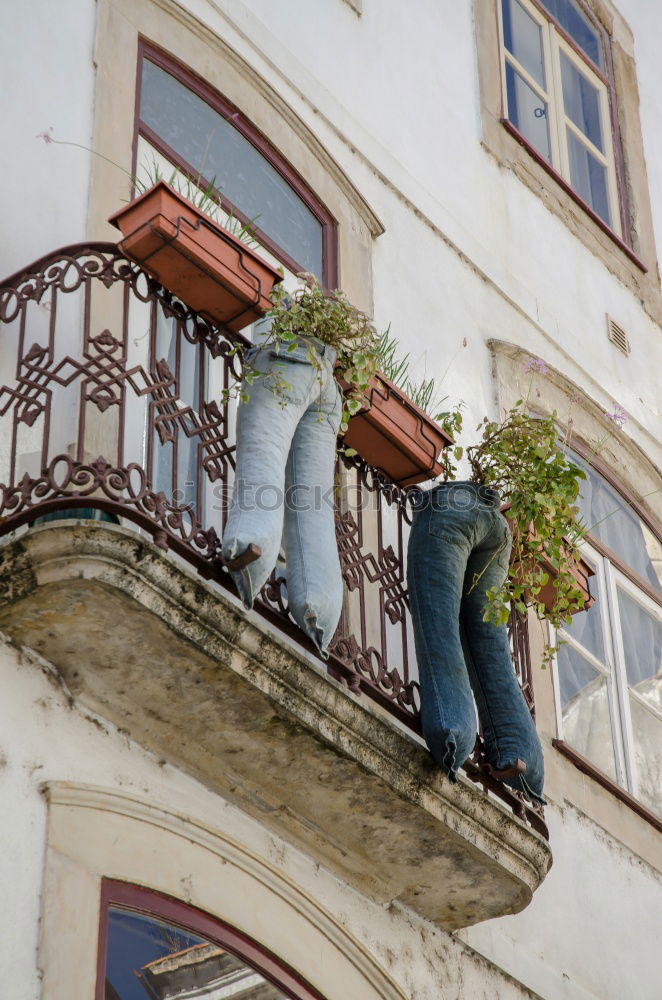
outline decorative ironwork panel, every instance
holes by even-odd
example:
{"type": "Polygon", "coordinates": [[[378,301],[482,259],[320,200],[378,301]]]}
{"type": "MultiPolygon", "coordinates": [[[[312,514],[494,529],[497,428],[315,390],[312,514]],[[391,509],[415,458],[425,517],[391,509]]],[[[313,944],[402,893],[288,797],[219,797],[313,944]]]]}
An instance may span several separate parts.
{"type": "MultiPolygon", "coordinates": [[[[157,546],[176,550],[205,576],[226,587],[231,585],[219,551],[235,471],[234,404],[221,405],[222,392],[238,374],[233,349],[242,337],[209,324],[119,253],[114,243],[69,246],[50,255],[0,285],[0,370],[8,375],[0,390],[0,535],[47,513],[68,508],[98,507],[150,532],[157,546]]],[[[364,692],[416,732],[420,732],[417,676],[406,590],[406,543],[417,487],[405,490],[386,481],[360,459],[341,456],[338,463],[337,539],[346,592],[345,608],[326,666],[331,675],[357,693],[364,692]]],[[[464,769],[468,777],[502,799],[544,834],[543,815],[490,775],[479,738],[474,756],[464,769]]],[[[258,609],[315,654],[288,614],[286,583],[276,570],[260,595],[258,609]]],[[[533,711],[531,672],[525,617],[513,616],[509,625],[514,658],[527,701],[533,711]]]]}

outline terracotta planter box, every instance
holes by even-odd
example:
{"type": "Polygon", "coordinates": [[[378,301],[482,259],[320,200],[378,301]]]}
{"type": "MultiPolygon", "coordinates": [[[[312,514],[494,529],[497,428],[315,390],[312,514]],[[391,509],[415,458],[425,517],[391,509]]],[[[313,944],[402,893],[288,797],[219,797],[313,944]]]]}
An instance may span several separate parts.
{"type": "MultiPolygon", "coordinates": [[[[596,574],[589,563],[581,557],[570,565],[570,570],[579,588],[584,594],[584,606],[581,610],[588,610],[595,602],[595,598],[590,594],[589,579],[596,574]]],[[[556,591],[554,587],[554,581],[558,575],[556,570],[542,551],[538,561],[549,576],[548,581],[536,597],[536,601],[542,603],[547,611],[551,610],[554,604],[556,596],[556,591]]],[[[515,524],[507,515],[507,507],[503,512],[507,518],[511,531],[515,532],[515,524]]]]}
{"type": "Polygon", "coordinates": [[[443,471],[438,459],[441,451],[453,441],[433,419],[411,401],[400,389],[378,372],[371,381],[366,400],[366,409],[350,419],[344,440],[347,446],[356,450],[368,463],[382,472],[387,478],[401,486],[410,486],[435,477],[443,471]]]}
{"type": "Polygon", "coordinates": [[[162,180],[151,189],[111,216],[109,221],[122,231],[123,238],[118,244],[122,252],[138,264],[190,307],[215,324],[223,325],[236,332],[260,318],[271,305],[268,297],[274,284],[282,279],[278,271],[258,256],[243,243],[197,210],[195,206],[162,180]]]}

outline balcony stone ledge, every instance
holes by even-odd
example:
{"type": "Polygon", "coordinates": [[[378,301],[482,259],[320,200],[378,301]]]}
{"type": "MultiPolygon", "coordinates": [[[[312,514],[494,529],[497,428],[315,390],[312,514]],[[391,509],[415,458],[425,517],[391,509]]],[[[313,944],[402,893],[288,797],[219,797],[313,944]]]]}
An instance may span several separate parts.
{"type": "Polygon", "coordinates": [[[101,523],[59,522],[34,528],[0,548],[0,626],[13,640],[37,651],[55,665],[72,696],[124,730],[130,737],[214,789],[361,892],[384,905],[396,899],[448,931],[523,909],[551,866],[551,851],[545,840],[467,779],[451,786],[419,743],[387,718],[375,712],[366,696],[357,697],[288,645],[268,625],[247,615],[223,592],[131,530],[101,523]]]}

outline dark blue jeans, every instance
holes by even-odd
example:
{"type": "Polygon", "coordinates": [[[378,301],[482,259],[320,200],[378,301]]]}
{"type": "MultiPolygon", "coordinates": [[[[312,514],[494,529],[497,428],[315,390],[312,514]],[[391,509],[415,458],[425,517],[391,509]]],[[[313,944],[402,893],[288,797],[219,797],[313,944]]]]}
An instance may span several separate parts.
{"type": "Polygon", "coordinates": [[[497,770],[508,769],[520,759],[526,764],[525,774],[504,778],[508,784],[523,791],[530,798],[541,802],[544,772],[542,750],[531,715],[514,672],[506,627],[483,621],[487,589],[500,586],[508,571],[511,541],[507,523],[500,511],[500,498],[494,491],[470,482],[441,484],[423,495],[414,516],[408,551],[408,585],[421,689],[421,715],[423,734],[432,755],[453,782],[457,771],[472,752],[476,736],[475,698],[489,762],[497,770]]]}

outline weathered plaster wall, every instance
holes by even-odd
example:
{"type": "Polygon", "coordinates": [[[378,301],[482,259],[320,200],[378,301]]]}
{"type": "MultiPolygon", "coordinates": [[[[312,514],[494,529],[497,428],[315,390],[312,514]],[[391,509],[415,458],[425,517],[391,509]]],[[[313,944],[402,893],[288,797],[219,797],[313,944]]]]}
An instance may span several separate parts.
{"type": "MultiPolygon", "coordinates": [[[[109,723],[76,705],[49,664],[6,643],[0,649],[0,685],[12,698],[3,698],[0,716],[0,794],[3,804],[0,823],[0,884],[11,885],[18,907],[4,909],[0,918],[0,964],[17,1000],[37,1000],[40,976],[36,964],[48,808],[40,789],[46,781],[69,781],[123,791],[149,803],[184,814],[246,847],[311,897],[372,956],[405,996],[422,1000],[491,1000],[495,995],[504,1000],[537,995],[550,1000],[620,1000],[630,994],[640,1000],[655,1000],[659,983],[655,950],[650,947],[650,919],[659,907],[660,880],[651,869],[572,807],[550,805],[548,812],[556,863],[528,909],[519,915],[483,924],[452,937],[401,906],[375,906],[235,807],[139,747],[109,723]]],[[[185,878],[190,862],[184,849],[174,864],[182,867],[182,896],[186,898],[185,878]]],[[[257,914],[253,932],[259,937],[264,924],[257,914]]],[[[328,997],[344,996],[336,982],[328,997]]],[[[374,844],[375,851],[388,851],[388,844],[374,844]]],[[[223,902],[219,899],[217,912],[223,916],[223,902]]],[[[149,832],[146,826],[145,847],[149,848],[149,832]]]]}
{"type": "Polygon", "coordinates": [[[632,997],[638,1000],[656,1000],[659,994],[659,955],[651,943],[651,916],[661,910],[662,876],[594,824],[587,816],[563,802],[546,810],[555,859],[551,873],[523,914],[482,923],[457,935],[542,996],[551,1000],[613,1000],[632,997]]]}
{"type": "MultiPolygon", "coordinates": [[[[377,906],[343,884],[234,806],[130,742],[120,730],[75,704],[48,663],[4,643],[0,647],[0,688],[12,695],[0,704],[0,842],[0,885],[11,886],[16,905],[2,908],[0,915],[0,958],[4,987],[13,1000],[36,1000],[40,995],[40,974],[36,967],[48,808],[40,789],[46,781],[66,781],[124,791],[152,804],[188,816],[237,843],[265,862],[265,869],[275,870],[323,908],[337,927],[351,936],[367,957],[372,956],[394,988],[391,995],[420,1000],[493,1000],[496,991],[501,1000],[522,1000],[533,995],[455,939],[400,906],[377,906]]],[[[183,837],[180,857],[169,858],[166,867],[181,868],[181,898],[187,898],[186,874],[191,863],[183,837]]],[[[336,968],[328,969],[328,1000],[338,1000],[347,996],[336,968]]],[[[269,947],[266,915],[255,911],[253,933],[269,947]]],[[[149,826],[145,826],[144,852],[150,857],[149,826]]],[[[322,968],[329,957],[322,947],[318,958],[322,968]]],[[[374,844],[375,851],[388,851],[388,844],[374,844]]],[[[223,900],[217,900],[217,913],[223,915],[223,900]]]]}

